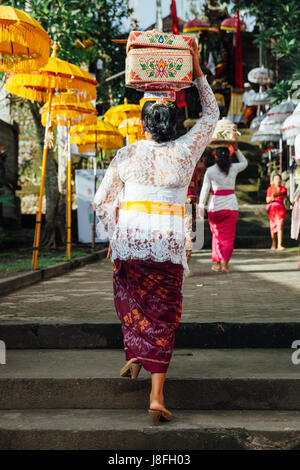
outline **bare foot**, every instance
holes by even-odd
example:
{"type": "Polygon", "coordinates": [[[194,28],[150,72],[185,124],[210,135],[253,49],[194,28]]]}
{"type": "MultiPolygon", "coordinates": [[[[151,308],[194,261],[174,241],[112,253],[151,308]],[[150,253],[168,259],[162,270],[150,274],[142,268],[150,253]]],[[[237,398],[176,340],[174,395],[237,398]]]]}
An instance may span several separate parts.
{"type": "Polygon", "coordinates": [[[221,270],[221,265],[220,263],[217,263],[213,264],[211,268],[213,271],[220,272],[221,270]]]}
{"type": "Polygon", "coordinates": [[[228,268],[224,267],[223,266],[222,272],[229,273],[231,272],[231,269],[230,269],[227,267],[228,268]]]}
{"type": "Polygon", "coordinates": [[[168,412],[168,411],[164,405],[165,404],[163,404],[156,400],[150,400],[150,409],[153,410],[158,410],[168,412]]]}
{"type": "Polygon", "coordinates": [[[276,250],[276,246],[274,245],[273,244],[270,248],[270,250],[276,250]]]}
{"type": "Polygon", "coordinates": [[[280,251],[286,250],[285,249],[285,247],[281,246],[278,246],[277,250],[280,251]]]}

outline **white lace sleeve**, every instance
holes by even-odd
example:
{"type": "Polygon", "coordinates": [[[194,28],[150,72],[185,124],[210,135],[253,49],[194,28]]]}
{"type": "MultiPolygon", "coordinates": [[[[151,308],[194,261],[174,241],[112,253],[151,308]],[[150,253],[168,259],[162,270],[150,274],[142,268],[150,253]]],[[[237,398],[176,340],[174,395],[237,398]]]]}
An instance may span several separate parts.
{"type": "Polygon", "coordinates": [[[108,233],[110,240],[112,236],[115,228],[116,223],[115,218],[116,210],[115,203],[122,188],[124,184],[119,175],[116,156],[111,162],[99,187],[96,193],[94,200],[94,205],[96,208],[96,213],[104,225],[105,229],[108,233]]]}
{"type": "Polygon", "coordinates": [[[204,208],[211,188],[211,182],[208,171],[206,171],[204,178],[203,183],[200,194],[199,202],[199,206],[200,208],[204,208]]]}
{"type": "Polygon", "coordinates": [[[198,90],[202,107],[202,116],[195,124],[191,130],[177,140],[178,143],[184,144],[188,147],[194,160],[194,165],[198,161],[206,147],[209,143],[219,117],[219,109],[214,95],[209,85],[205,76],[201,77],[198,77],[194,82],[198,90]]]}
{"type": "Polygon", "coordinates": [[[184,218],[185,226],[185,249],[189,251],[190,250],[192,250],[193,246],[193,238],[194,234],[193,233],[192,212],[192,205],[190,204],[186,204],[185,207],[185,220],[184,218]]]}
{"type": "Polygon", "coordinates": [[[248,166],[248,162],[247,160],[241,151],[238,149],[236,152],[236,156],[239,162],[240,163],[235,163],[233,164],[234,168],[235,169],[237,173],[242,171],[248,166]]]}

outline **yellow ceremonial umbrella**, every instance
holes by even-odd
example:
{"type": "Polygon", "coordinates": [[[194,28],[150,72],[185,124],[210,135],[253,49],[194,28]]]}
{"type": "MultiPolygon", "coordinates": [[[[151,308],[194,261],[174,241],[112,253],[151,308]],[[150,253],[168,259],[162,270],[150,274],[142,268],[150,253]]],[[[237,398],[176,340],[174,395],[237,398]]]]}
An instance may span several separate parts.
{"type": "MultiPolygon", "coordinates": [[[[54,97],[52,101],[52,106],[50,116],[52,126],[57,124],[67,126],[68,130],[67,155],[68,153],[67,185],[67,215],[66,219],[67,235],[67,255],[68,259],[71,259],[71,195],[71,166],[70,131],[71,127],[80,122],[84,122],[85,125],[97,123],[97,109],[89,102],[79,102],[75,93],[67,92],[68,93],[63,93],[58,97],[54,97]]],[[[42,124],[46,127],[49,106],[47,102],[43,107],[40,112],[42,116],[42,124]]]]}
{"type": "Polygon", "coordinates": [[[24,71],[36,70],[46,64],[49,58],[51,41],[47,33],[37,21],[25,12],[9,6],[0,6],[0,71],[24,71]]]}
{"type": "Polygon", "coordinates": [[[118,129],[121,134],[125,137],[128,135],[128,143],[131,144],[138,140],[142,140],[144,137],[141,130],[141,119],[137,117],[133,117],[124,120],[119,124],[118,129]]]}
{"type": "Polygon", "coordinates": [[[53,53],[45,67],[40,68],[38,71],[27,73],[16,73],[10,74],[5,87],[9,92],[30,100],[34,100],[42,102],[48,102],[51,108],[52,96],[70,90],[75,92],[80,101],[86,101],[96,99],[96,89],[97,83],[91,75],[79,67],[75,65],[60,59],[56,55],[58,44],[53,45],[53,53]]]}
{"type": "Polygon", "coordinates": [[[77,125],[73,127],[70,133],[71,137],[71,143],[73,144],[82,145],[94,143],[97,148],[112,150],[123,146],[123,136],[116,127],[109,122],[97,119],[97,125],[77,125]],[[110,146],[110,141],[114,142],[113,143],[113,147],[110,146]]]}
{"type": "MultiPolygon", "coordinates": [[[[97,123],[97,109],[93,106],[91,102],[80,102],[76,94],[71,92],[66,93],[62,93],[58,96],[53,97],[51,107],[50,117],[52,126],[58,124],[68,126],[73,126],[79,123],[84,122],[85,125],[97,123]]],[[[49,109],[49,105],[47,102],[42,108],[40,112],[41,114],[43,126],[46,126],[47,116],[49,109]]]]}
{"type": "Polygon", "coordinates": [[[96,87],[97,83],[90,74],[79,67],[57,58],[56,54],[58,46],[54,43],[53,50],[53,55],[49,59],[47,65],[36,72],[26,73],[15,73],[10,76],[6,83],[5,87],[9,92],[28,99],[33,100],[48,102],[48,113],[43,152],[42,163],[41,184],[40,189],[39,206],[36,221],[35,235],[33,253],[32,268],[36,270],[38,257],[40,236],[41,224],[42,200],[44,192],[45,176],[48,148],[48,131],[51,123],[50,119],[53,94],[59,94],[67,90],[73,90],[81,101],[91,100],[96,98],[96,87]]]}
{"type": "MultiPolygon", "coordinates": [[[[71,144],[77,144],[79,152],[83,153],[94,150],[95,154],[93,159],[94,181],[94,197],[96,193],[97,173],[97,150],[114,150],[123,147],[123,137],[116,127],[109,122],[101,120],[98,120],[96,125],[84,126],[86,125],[77,125],[73,127],[70,133],[71,137],[71,144]]],[[[95,247],[95,228],[96,216],[95,209],[93,206],[92,244],[93,250],[95,247]]]]}
{"type": "MultiPolygon", "coordinates": [[[[118,105],[110,108],[104,115],[104,121],[108,121],[114,125],[114,126],[118,127],[120,123],[126,119],[130,118],[135,117],[141,118],[141,106],[134,104],[128,104],[127,98],[124,99],[124,104],[118,105]]],[[[128,145],[128,136],[126,136],[126,142],[128,145]]]]}

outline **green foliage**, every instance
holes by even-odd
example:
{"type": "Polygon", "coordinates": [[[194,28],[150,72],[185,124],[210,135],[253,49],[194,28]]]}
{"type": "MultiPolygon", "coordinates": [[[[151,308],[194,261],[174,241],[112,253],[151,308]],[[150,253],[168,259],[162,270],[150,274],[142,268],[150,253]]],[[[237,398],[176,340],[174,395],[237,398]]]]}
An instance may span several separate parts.
{"type": "Polygon", "coordinates": [[[4,194],[4,188],[1,188],[0,186],[0,204],[4,204],[9,206],[14,207],[14,204],[12,202],[13,197],[10,195],[4,194]]]}
{"type": "MultiPolygon", "coordinates": [[[[0,254],[0,276],[5,275],[11,274],[12,275],[19,272],[31,270],[32,260],[32,254],[28,252],[29,253],[20,252],[22,253],[14,252],[5,252],[0,254]]],[[[44,269],[55,264],[69,261],[65,254],[56,254],[44,252],[40,254],[39,259],[39,269],[44,269]]],[[[87,250],[85,251],[72,251],[72,259],[86,255],[91,252],[87,250]]],[[[5,233],[1,234],[1,227],[0,230],[0,247],[1,245],[2,236],[4,241],[4,234],[5,233]]]]}
{"type": "Polygon", "coordinates": [[[196,17],[200,18],[201,17],[205,14],[204,13],[203,5],[199,6],[199,2],[196,0],[188,0],[188,11],[187,13],[188,19],[193,19],[196,17]]]}
{"type": "MultiPolygon", "coordinates": [[[[300,4],[299,0],[240,0],[235,2],[240,10],[245,9],[255,16],[257,24],[263,28],[256,34],[256,43],[262,45],[270,49],[277,59],[283,59],[289,75],[300,73],[299,38],[300,8],[300,4]]],[[[230,0],[224,0],[228,3],[231,3],[230,0]]]]}
{"type": "Polygon", "coordinates": [[[293,81],[291,80],[282,80],[269,89],[267,92],[271,98],[271,102],[273,106],[274,105],[281,103],[281,102],[286,100],[288,95],[292,93],[293,81]]]}

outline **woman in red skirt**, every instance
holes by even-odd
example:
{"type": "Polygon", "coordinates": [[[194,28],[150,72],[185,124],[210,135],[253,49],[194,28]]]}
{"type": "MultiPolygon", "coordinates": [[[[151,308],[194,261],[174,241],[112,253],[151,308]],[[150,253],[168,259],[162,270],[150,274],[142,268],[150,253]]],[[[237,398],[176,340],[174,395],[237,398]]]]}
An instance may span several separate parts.
{"type": "Polygon", "coordinates": [[[122,325],[125,353],[127,362],[121,371],[122,376],[127,375],[136,378],[141,367],[150,372],[152,379],[149,413],[153,423],[157,424],[160,419],[170,420],[172,415],[165,406],[163,391],[165,378],[172,355],[176,330],[181,317],[182,305],[182,285],[184,268],[188,272],[185,248],[185,232],[184,213],[188,187],[196,164],[212,136],[219,114],[217,103],[199,64],[198,48],[194,42],[193,59],[194,75],[202,106],[202,117],[187,134],[175,140],[176,116],[176,107],[160,100],[145,103],[142,110],[142,126],[145,133],[145,139],[120,149],[112,161],[96,194],[94,202],[99,217],[108,231],[110,239],[109,255],[114,263],[114,300],[117,313],[122,325]],[[115,221],[115,209],[118,205],[118,222],[115,221]]]}
{"type": "Polygon", "coordinates": [[[235,154],[239,163],[232,163],[231,158],[232,152],[226,147],[217,148],[213,153],[216,161],[216,164],[207,169],[200,195],[199,208],[199,214],[200,218],[204,218],[204,209],[209,193],[211,193],[208,204],[208,215],[209,223],[212,234],[212,271],[230,273],[229,264],[234,247],[235,233],[238,214],[238,204],[235,192],[235,186],[237,175],[247,167],[248,162],[235,143],[235,154]]]}
{"type": "Polygon", "coordinates": [[[267,190],[266,198],[268,215],[270,222],[270,231],[272,243],[271,250],[276,250],[276,233],[277,235],[277,250],[284,250],[284,247],[282,245],[283,236],[284,220],[286,216],[286,208],[284,204],[284,199],[288,198],[287,194],[287,190],[281,183],[281,178],[280,174],[275,174],[273,177],[273,185],[269,186],[267,190]]]}

